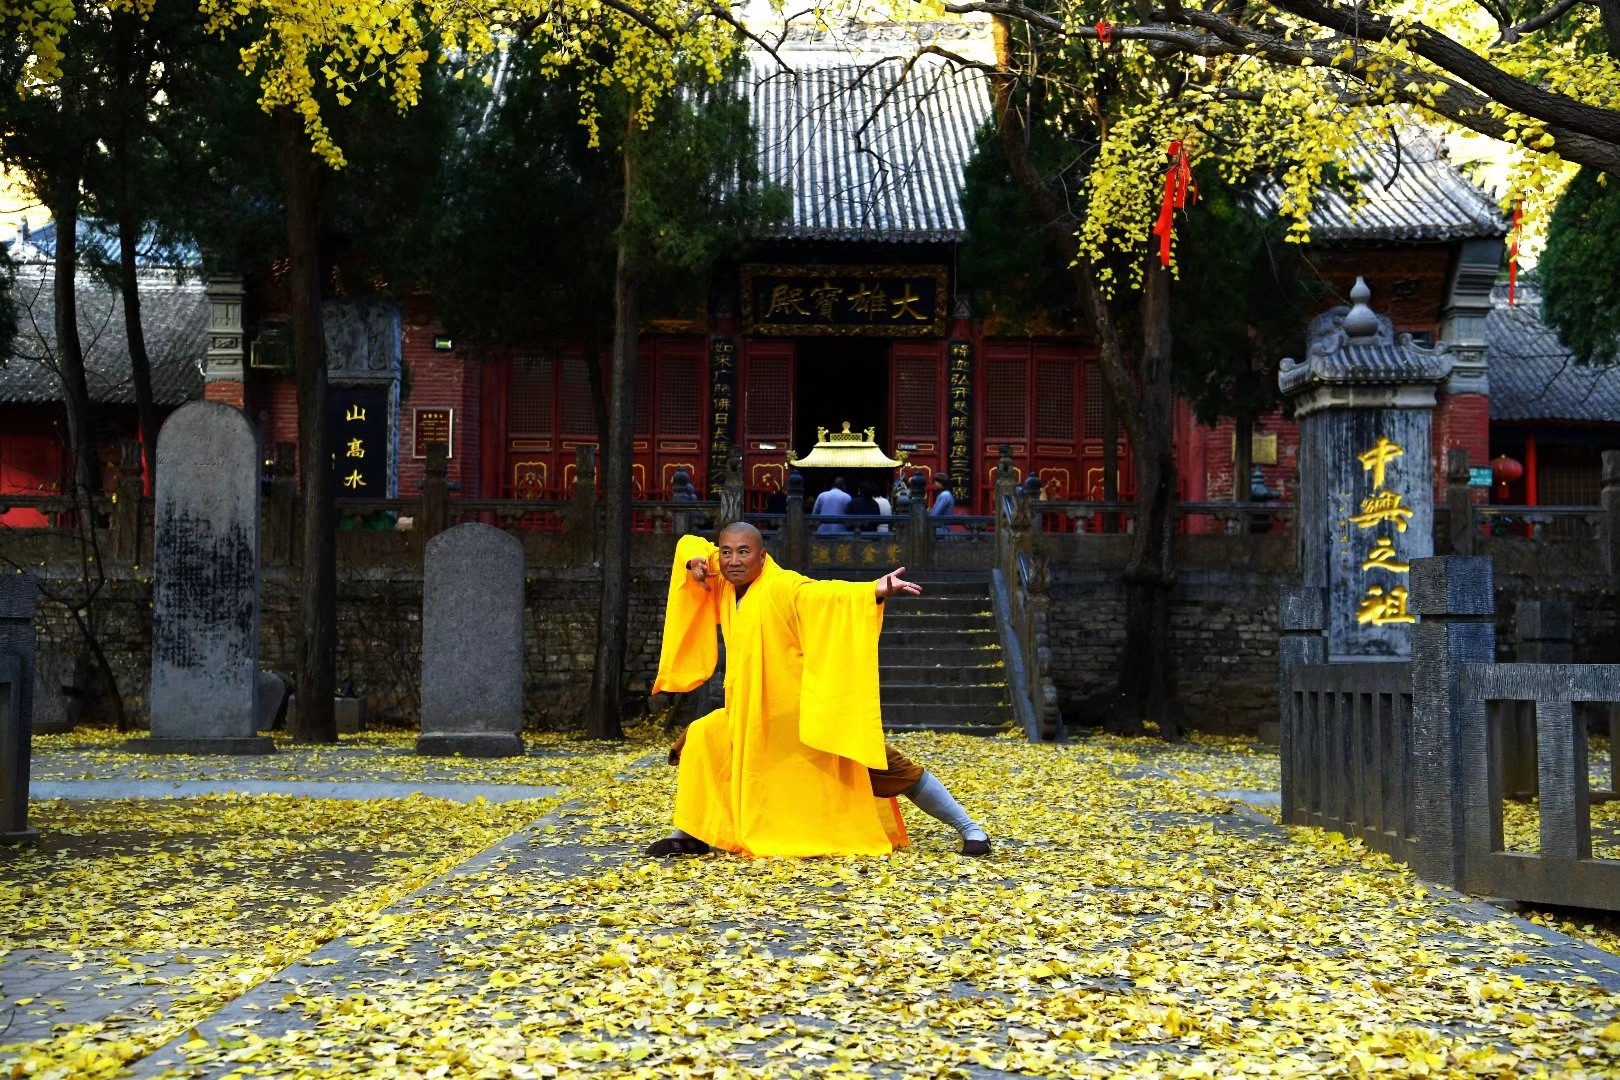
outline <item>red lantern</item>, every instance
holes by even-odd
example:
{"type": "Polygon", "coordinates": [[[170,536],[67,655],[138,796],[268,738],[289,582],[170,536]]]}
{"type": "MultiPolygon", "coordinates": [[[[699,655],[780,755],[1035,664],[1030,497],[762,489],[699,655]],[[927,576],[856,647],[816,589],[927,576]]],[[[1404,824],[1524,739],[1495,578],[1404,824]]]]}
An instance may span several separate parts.
{"type": "Polygon", "coordinates": [[[1497,457],[1490,462],[1490,466],[1493,476],[1498,483],[1506,484],[1520,479],[1524,473],[1524,466],[1517,461],[1508,457],[1504,454],[1497,457]]]}

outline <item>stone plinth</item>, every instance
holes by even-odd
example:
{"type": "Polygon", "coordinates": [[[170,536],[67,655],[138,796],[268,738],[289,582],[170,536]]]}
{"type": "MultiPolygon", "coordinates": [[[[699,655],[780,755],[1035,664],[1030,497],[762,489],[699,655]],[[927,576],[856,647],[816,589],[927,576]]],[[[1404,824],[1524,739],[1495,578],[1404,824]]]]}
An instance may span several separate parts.
{"type": "Polygon", "coordinates": [[[34,618],[37,607],[38,585],[30,573],[0,572],[0,843],[26,843],[37,839],[38,831],[27,824],[30,767],[31,717],[34,686],[34,618]]]}
{"type": "Polygon", "coordinates": [[[422,627],[421,735],[417,743],[418,754],[491,757],[521,755],[524,712],[523,659],[524,554],[522,542],[504,531],[479,523],[466,523],[450,529],[429,541],[425,548],[422,627]]]}
{"type": "Polygon", "coordinates": [[[270,739],[258,734],[260,453],[255,433],[241,412],[218,403],[202,402],[183,406],[162,426],[157,451],[152,677],[150,694],[151,738],[132,741],[132,748],[148,752],[201,753],[265,753],[274,749],[270,739]]]}

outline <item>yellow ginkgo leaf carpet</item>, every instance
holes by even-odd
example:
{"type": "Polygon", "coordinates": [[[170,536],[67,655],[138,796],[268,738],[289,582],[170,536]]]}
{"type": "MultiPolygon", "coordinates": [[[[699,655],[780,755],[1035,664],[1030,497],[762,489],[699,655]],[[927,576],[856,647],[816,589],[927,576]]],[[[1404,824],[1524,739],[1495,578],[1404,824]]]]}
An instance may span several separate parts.
{"type": "MultiPolygon", "coordinates": [[[[214,849],[161,872],[124,864],[111,846],[49,879],[25,861],[5,864],[4,914],[20,951],[225,949],[234,953],[199,960],[166,1017],[75,1025],[4,1051],[20,1076],[177,1075],[268,1077],[822,1076],[843,1073],[885,1076],[1612,1076],[1620,1072],[1620,957],[1424,886],[1398,865],[1325,833],[1283,829],[1238,804],[1201,793],[1145,745],[1097,739],[1061,746],[921,735],[904,741],[990,829],[996,852],[986,860],[961,859],[954,834],[910,811],[913,847],[886,858],[749,861],[725,856],[650,861],[638,851],[666,829],[675,775],[643,747],[579,750],[545,773],[564,801],[477,804],[398,800],[361,804],[265,799],[145,804],[120,822],[113,807],[47,806],[38,824],[166,836],[214,849]],[[398,891],[531,818],[539,818],[425,888],[385,906],[398,891]]],[[[1234,765],[1238,788],[1264,779],[1234,765]]]]}

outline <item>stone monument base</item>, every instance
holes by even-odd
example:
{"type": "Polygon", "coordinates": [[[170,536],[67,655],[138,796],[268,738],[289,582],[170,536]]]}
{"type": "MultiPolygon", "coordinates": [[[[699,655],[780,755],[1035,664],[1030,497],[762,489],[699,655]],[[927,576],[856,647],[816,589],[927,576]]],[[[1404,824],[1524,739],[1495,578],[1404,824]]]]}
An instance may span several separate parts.
{"type": "Polygon", "coordinates": [[[245,737],[139,738],[130,740],[124,745],[127,750],[137,753],[203,755],[207,754],[246,755],[267,754],[275,751],[274,741],[266,735],[245,737]]]}
{"type": "Polygon", "coordinates": [[[31,845],[37,843],[40,838],[40,833],[37,828],[29,827],[22,830],[0,832],[0,846],[12,846],[31,845]]]}
{"type": "Polygon", "coordinates": [[[431,756],[452,756],[457,755],[482,758],[520,756],[525,753],[523,741],[519,735],[499,733],[424,733],[417,739],[415,751],[418,755],[431,756]]]}

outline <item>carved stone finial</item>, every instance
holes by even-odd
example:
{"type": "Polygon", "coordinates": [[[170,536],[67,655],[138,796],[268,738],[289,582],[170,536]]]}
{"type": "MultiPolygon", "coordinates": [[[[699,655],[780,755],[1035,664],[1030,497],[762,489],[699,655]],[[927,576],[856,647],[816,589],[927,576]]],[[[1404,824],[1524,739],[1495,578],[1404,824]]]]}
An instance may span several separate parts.
{"type": "Polygon", "coordinates": [[[1376,335],[1379,329],[1379,320],[1367,303],[1372,293],[1362,277],[1358,276],[1350,294],[1353,305],[1344,320],[1343,327],[1346,334],[1353,338],[1362,338],[1376,335]]]}

